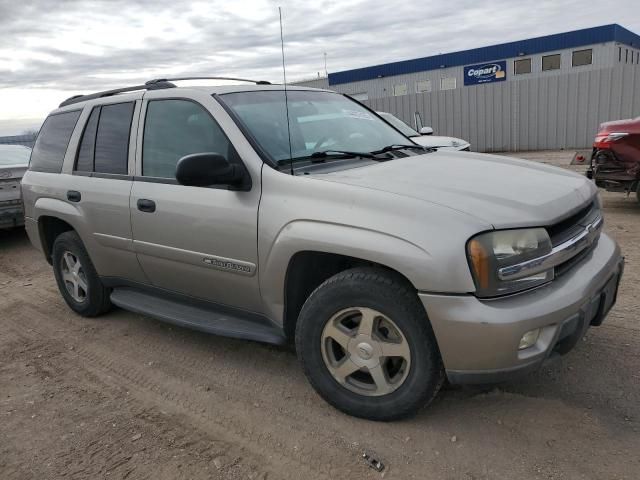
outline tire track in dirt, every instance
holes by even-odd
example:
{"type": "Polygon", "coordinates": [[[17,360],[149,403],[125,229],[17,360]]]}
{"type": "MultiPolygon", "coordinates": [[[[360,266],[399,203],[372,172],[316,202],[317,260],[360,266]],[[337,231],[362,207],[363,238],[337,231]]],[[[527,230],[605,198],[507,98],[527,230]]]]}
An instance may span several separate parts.
{"type": "MultiPolygon", "coordinates": [[[[29,327],[34,338],[43,337],[52,342],[74,345],[74,353],[84,360],[83,367],[103,377],[107,376],[116,386],[133,390],[146,401],[163,404],[165,408],[171,405],[193,418],[197,424],[234,443],[250,446],[250,450],[262,456],[268,456],[279,466],[277,474],[286,478],[333,478],[358,474],[361,479],[366,472],[362,467],[354,469],[349,463],[354,463],[355,453],[345,455],[345,444],[334,450],[327,449],[327,441],[318,442],[318,438],[297,435],[292,445],[290,439],[275,435],[267,429],[260,429],[261,422],[250,402],[242,399],[244,395],[255,394],[239,383],[225,396],[228,386],[220,382],[212,382],[213,376],[199,379],[215,386],[207,390],[194,390],[193,371],[207,371],[206,364],[191,357],[183,356],[172,360],[170,372],[154,370],[145,364],[141,369],[139,359],[133,361],[128,354],[135,347],[148,354],[160,353],[162,346],[148,342],[141,343],[134,338],[126,337],[119,347],[128,346],[114,356],[114,351],[94,343],[86,346],[69,331],[56,329],[50,321],[52,310],[59,310],[32,300],[32,306],[13,305],[8,308],[8,318],[21,318],[19,328],[29,327]],[[313,464],[322,465],[324,470],[330,464],[334,468],[326,473],[312,468],[313,464]],[[230,402],[234,405],[233,415],[226,415],[224,405],[230,402]],[[289,470],[293,475],[282,475],[289,470]]],[[[296,431],[295,424],[306,419],[286,417],[279,422],[290,422],[296,431]]]]}

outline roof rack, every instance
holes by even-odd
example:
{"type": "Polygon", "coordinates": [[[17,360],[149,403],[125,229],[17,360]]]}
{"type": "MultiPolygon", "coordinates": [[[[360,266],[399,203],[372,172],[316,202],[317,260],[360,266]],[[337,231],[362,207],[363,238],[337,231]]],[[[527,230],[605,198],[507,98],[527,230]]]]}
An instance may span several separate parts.
{"type": "Polygon", "coordinates": [[[261,80],[254,80],[239,78],[231,77],[209,76],[195,76],[191,77],[184,77],[166,78],[151,80],[144,84],[149,85],[159,82],[171,82],[175,81],[196,80],[224,80],[254,83],[257,85],[269,85],[272,83],[267,81],[261,80]]]}
{"type": "Polygon", "coordinates": [[[58,108],[93,99],[106,97],[118,94],[142,90],[153,90],[171,88],[175,88],[176,86],[170,82],[162,81],[152,81],[153,83],[146,82],[146,84],[109,90],[85,95],[76,95],[69,98],[62,102],[58,108]]]}
{"type": "Polygon", "coordinates": [[[204,76],[197,76],[193,77],[179,77],[173,78],[155,79],[145,82],[145,84],[104,91],[85,95],[75,95],[67,99],[60,104],[58,108],[93,99],[106,97],[118,94],[142,90],[154,90],[172,88],[177,87],[171,81],[196,80],[227,80],[254,83],[258,85],[270,85],[271,83],[267,81],[259,81],[230,77],[204,76]]]}

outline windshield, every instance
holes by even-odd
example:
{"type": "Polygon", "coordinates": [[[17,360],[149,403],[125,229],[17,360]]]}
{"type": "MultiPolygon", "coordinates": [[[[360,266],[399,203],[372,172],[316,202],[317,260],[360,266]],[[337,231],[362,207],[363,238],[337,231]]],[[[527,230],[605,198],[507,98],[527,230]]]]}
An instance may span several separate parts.
{"type": "Polygon", "coordinates": [[[383,118],[401,132],[408,137],[419,136],[421,135],[401,120],[389,113],[385,112],[376,112],[383,118]]]}
{"type": "MultiPolygon", "coordinates": [[[[408,143],[406,138],[359,104],[341,95],[329,92],[292,90],[287,92],[291,135],[291,156],[294,160],[308,158],[315,152],[329,151],[372,152],[389,145],[408,143]]],[[[244,126],[274,163],[290,158],[284,91],[253,91],[226,94],[219,96],[235,113],[244,126]]]]}
{"type": "Polygon", "coordinates": [[[18,145],[0,145],[0,166],[13,165],[28,165],[31,152],[31,149],[18,145]]]}

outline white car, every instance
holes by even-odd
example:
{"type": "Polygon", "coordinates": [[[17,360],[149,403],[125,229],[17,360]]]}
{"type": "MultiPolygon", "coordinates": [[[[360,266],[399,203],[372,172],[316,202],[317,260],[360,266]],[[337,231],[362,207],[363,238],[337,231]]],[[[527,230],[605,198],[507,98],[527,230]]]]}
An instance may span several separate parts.
{"type": "Polygon", "coordinates": [[[415,130],[398,118],[387,112],[375,112],[406,136],[416,143],[422,146],[434,148],[440,150],[470,151],[470,143],[464,140],[458,138],[445,136],[434,136],[432,127],[422,127],[419,132],[415,130]]]}

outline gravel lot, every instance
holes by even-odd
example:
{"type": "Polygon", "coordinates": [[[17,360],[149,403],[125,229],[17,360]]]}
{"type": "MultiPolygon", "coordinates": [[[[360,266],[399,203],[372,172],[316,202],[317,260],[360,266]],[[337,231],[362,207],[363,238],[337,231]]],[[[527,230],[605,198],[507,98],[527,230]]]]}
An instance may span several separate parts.
{"type": "MultiPolygon", "coordinates": [[[[106,478],[203,479],[333,479],[358,478],[429,479],[637,479],[640,471],[640,327],[638,321],[640,274],[640,205],[621,194],[603,193],[607,229],[620,243],[628,261],[617,304],[603,326],[591,329],[576,350],[524,379],[494,388],[445,388],[432,405],[410,420],[385,424],[350,418],[329,407],[312,391],[291,351],[189,331],[117,309],[102,318],[88,320],[71,313],[60,297],[49,265],[30,245],[23,231],[0,232],[0,479],[106,478]],[[361,459],[362,452],[374,452],[387,466],[383,473],[372,471],[361,459]]],[[[534,152],[517,156],[567,166],[574,152],[534,152]]]]}

